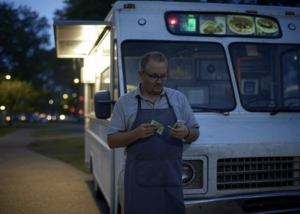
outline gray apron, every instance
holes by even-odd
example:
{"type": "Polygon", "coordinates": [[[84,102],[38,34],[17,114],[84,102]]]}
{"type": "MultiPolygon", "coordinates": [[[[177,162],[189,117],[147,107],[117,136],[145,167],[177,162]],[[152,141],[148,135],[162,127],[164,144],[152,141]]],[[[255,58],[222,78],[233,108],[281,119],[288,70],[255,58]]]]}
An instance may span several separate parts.
{"type": "Polygon", "coordinates": [[[152,119],[165,126],[162,135],[156,133],[148,138],[140,139],[136,141],[127,147],[127,155],[125,173],[125,214],[181,214],[185,213],[185,209],[183,197],[182,180],[182,157],[183,145],[181,139],[177,139],[169,135],[169,130],[168,125],[172,126],[178,121],[173,108],[169,101],[167,94],[165,94],[169,108],[161,109],[141,109],[141,99],[138,95],[138,109],[135,121],[132,130],[144,123],[150,123],[152,119]]]}

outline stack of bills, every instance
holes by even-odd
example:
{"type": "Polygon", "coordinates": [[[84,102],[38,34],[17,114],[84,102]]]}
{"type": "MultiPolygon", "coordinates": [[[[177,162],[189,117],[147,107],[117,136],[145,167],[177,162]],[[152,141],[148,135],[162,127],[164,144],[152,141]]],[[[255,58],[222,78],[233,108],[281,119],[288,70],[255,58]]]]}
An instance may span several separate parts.
{"type": "Polygon", "coordinates": [[[173,127],[174,128],[182,128],[185,122],[186,121],[178,120],[173,127]]]}
{"type": "Polygon", "coordinates": [[[164,126],[163,125],[159,123],[154,120],[152,120],[151,123],[151,125],[154,125],[158,127],[157,133],[161,135],[162,135],[164,128],[164,126]]]}

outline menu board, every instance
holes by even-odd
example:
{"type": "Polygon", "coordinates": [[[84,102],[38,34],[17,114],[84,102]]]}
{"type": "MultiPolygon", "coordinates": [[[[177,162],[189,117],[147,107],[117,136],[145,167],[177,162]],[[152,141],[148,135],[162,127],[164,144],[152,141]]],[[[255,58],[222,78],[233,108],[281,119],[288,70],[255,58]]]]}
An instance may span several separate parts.
{"type": "Polygon", "coordinates": [[[215,16],[211,15],[200,15],[200,34],[205,34],[234,35],[238,34],[239,35],[262,35],[274,34],[278,33],[279,28],[276,22],[272,20],[267,18],[257,17],[238,15],[226,15],[222,16],[218,15],[215,16]]]}
{"type": "Polygon", "coordinates": [[[256,36],[275,37],[280,37],[280,31],[279,26],[276,20],[272,18],[257,16],[246,15],[232,14],[198,14],[194,13],[192,14],[171,14],[170,18],[171,17],[179,17],[179,22],[177,23],[181,27],[177,28],[169,25],[169,30],[176,34],[194,34],[205,35],[210,34],[223,36],[230,35],[256,36]]]}

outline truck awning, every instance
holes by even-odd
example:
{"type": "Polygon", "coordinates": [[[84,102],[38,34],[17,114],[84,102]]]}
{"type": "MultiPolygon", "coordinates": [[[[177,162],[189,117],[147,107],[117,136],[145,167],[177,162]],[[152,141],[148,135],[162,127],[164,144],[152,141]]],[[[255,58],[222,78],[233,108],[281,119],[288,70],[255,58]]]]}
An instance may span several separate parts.
{"type": "Polygon", "coordinates": [[[57,55],[58,58],[83,58],[88,55],[106,33],[108,32],[112,25],[111,22],[103,21],[89,21],[67,20],[55,20],[54,23],[54,27],[55,43],[57,55]]]}

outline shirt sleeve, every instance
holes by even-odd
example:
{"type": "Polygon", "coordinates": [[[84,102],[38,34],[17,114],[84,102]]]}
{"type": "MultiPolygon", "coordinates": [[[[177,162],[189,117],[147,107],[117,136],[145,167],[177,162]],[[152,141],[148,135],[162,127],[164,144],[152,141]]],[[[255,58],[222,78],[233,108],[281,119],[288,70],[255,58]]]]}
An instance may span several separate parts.
{"type": "Polygon", "coordinates": [[[113,134],[117,132],[122,132],[126,131],[126,125],[125,120],[124,109],[122,103],[122,99],[119,99],[115,104],[113,110],[112,116],[108,126],[107,135],[113,134]]]}
{"type": "Polygon", "coordinates": [[[185,96],[186,95],[181,94],[181,103],[180,108],[182,117],[183,118],[181,119],[185,121],[185,125],[189,127],[195,128],[199,128],[199,124],[198,124],[193,111],[192,110],[191,106],[190,106],[189,102],[185,96]]]}

